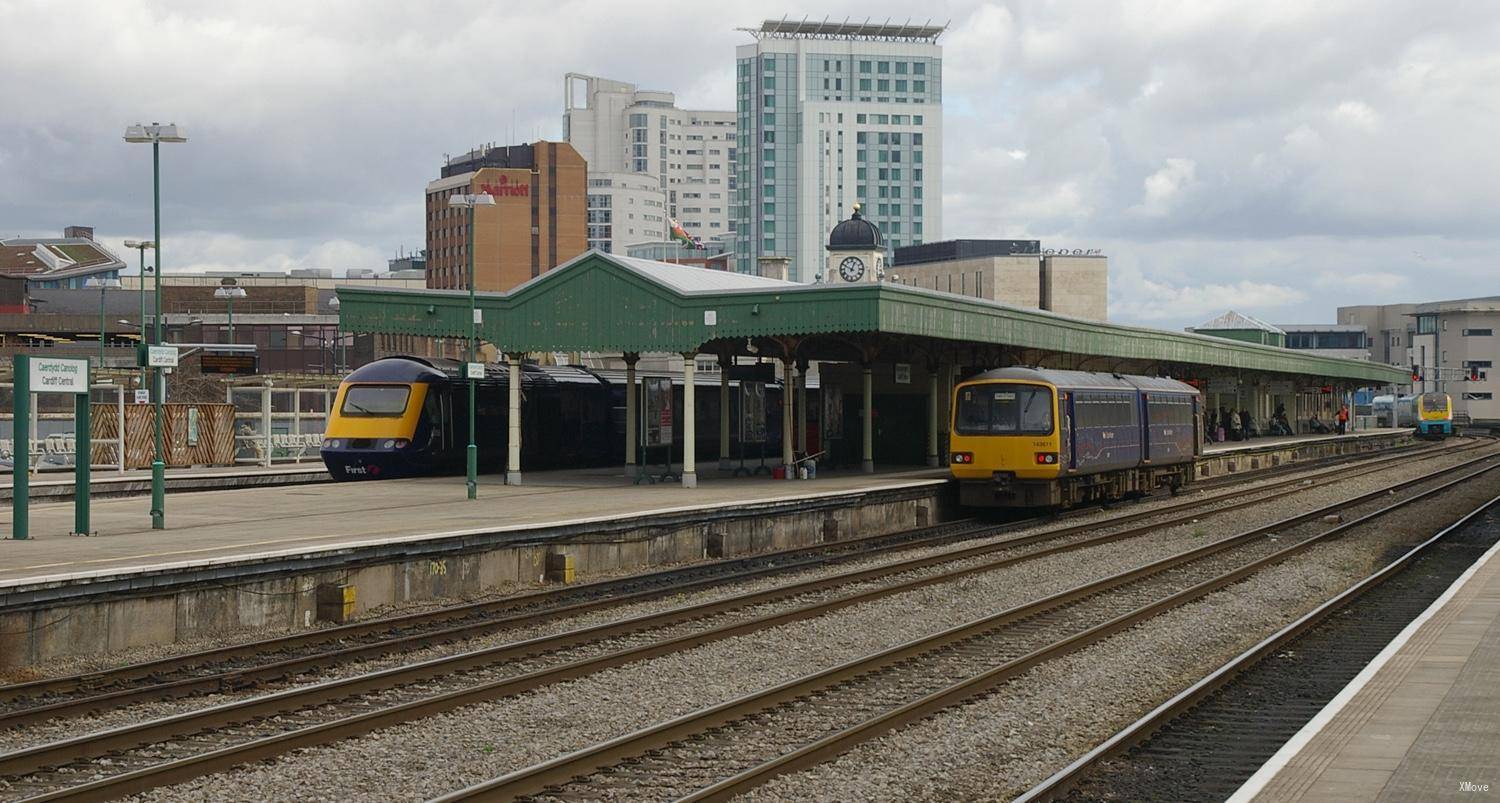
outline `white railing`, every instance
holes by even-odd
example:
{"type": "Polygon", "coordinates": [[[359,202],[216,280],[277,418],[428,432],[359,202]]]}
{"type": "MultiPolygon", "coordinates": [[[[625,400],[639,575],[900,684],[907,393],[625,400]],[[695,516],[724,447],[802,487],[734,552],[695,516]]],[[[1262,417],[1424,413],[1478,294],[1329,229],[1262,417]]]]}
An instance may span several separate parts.
{"type": "MultiPolygon", "coordinates": [[[[73,413],[37,413],[38,394],[33,393],[31,407],[33,411],[29,425],[29,452],[27,464],[31,473],[47,470],[73,469],[77,452],[77,433],[73,413]],[[53,422],[67,422],[67,431],[41,433],[42,424],[54,425],[53,422]]],[[[91,385],[91,391],[114,391],[117,436],[113,438],[90,438],[91,469],[125,471],[125,389],[111,382],[91,385]],[[96,456],[102,453],[100,445],[115,447],[115,460],[109,463],[99,463],[96,456]]],[[[15,464],[13,406],[8,405],[6,410],[0,413],[0,422],[8,422],[12,437],[0,437],[0,473],[12,473],[15,464]]],[[[15,388],[12,383],[0,383],[0,390],[8,390],[12,396],[15,388]]]]}
{"type": "Polygon", "coordinates": [[[319,459],[329,409],[337,386],[296,386],[278,387],[269,379],[259,384],[230,386],[226,391],[226,400],[234,406],[235,463],[268,466],[279,462],[299,463],[319,459]]]}

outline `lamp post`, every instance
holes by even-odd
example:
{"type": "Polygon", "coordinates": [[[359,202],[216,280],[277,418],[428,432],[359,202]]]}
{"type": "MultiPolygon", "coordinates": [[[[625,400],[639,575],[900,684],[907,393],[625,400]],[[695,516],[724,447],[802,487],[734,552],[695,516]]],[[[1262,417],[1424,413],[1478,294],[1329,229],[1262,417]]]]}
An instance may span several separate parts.
{"type": "Polygon", "coordinates": [[[99,364],[100,371],[104,368],[106,353],[105,293],[109,289],[117,289],[122,286],[120,280],[116,278],[103,278],[95,276],[88,279],[85,283],[86,288],[96,288],[100,290],[100,331],[99,364]]]}
{"type": "MultiPolygon", "coordinates": [[[[164,143],[183,143],[187,141],[184,131],[174,123],[142,125],[138,123],[127,127],[124,138],[127,143],[149,143],[152,147],[153,169],[153,203],[154,237],[152,241],[157,252],[154,288],[155,320],[153,343],[160,345],[162,340],[162,328],[160,236],[160,173],[159,144],[164,143]]],[[[151,391],[154,409],[154,459],[152,465],[152,491],[151,514],[153,529],[165,529],[164,498],[164,449],[162,411],[164,385],[161,370],[155,367],[152,371],[151,391]]]]}
{"type": "Polygon", "coordinates": [[[467,450],[467,497],[472,500],[477,498],[476,378],[468,366],[476,360],[477,344],[477,326],[481,317],[477,309],[474,270],[474,255],[473,251],[475,210],[476,206],[494,206],[493,196],[486,194],[457,194],[449,198],[450,207],[467,209],[467,243],[466,247],[467,277],[470,306],[470,326],[468,360],[464,370],[468,377],[468,422],[469,440],[467,450]]]}
{"type": "Polygon", "coordinates": [[[228,308],[228,343],[235,344],[233,321],[233,303],[236,298],[244,298],[248,295],[244,289],[236,286],[221,286],[215,290],[214,297],[226,300],[228,308]]]}
{"type": "MultiPolygon", "coordinates": [[[[145,300],[146,294],[146,277],[149,272],[154,272],[154,268],[148,268],[144,261],[144,251],[155,247],[152,241],[125,240],[124,243],[125,247],[138,250],[140,259],[140,285],[139,289],[140,311],[140,342],[144,345],[147,341],[146,306],[145,300]]],[[[145,385],[147,370],[143,367],[141,371],[141,384],[145,385]]]]}
{"type": "MultiPolygon", "coordinates": [[[[339,364],[344,366],[343,371],[348,368],[344,337],[340,318],[336,325],[339,351],[338,358],[335,365],[335,374],[340,372],[339,364]]],[[[338,313],[341,303],[336,295],[330,298],[327,305],[336,315],[338,313]]]]}

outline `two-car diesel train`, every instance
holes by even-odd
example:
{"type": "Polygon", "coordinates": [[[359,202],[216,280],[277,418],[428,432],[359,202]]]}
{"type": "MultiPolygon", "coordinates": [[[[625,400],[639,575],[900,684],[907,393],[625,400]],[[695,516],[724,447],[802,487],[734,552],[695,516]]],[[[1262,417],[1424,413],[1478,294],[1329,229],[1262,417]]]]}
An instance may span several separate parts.
{"type": "Polygon", "coordinates": [[[1118,499],[1167,487],[1174,492],[1192,480],[1196,456],[1202,452],[1201,396],[1195,388],[1173,379],[1075,371],[1012,367],[984,372],[959,384],[954,392],[951,425],[951,474],[959,483],[961,505],[977,507],[1068,507],[1085,501],[1118,499]]]}

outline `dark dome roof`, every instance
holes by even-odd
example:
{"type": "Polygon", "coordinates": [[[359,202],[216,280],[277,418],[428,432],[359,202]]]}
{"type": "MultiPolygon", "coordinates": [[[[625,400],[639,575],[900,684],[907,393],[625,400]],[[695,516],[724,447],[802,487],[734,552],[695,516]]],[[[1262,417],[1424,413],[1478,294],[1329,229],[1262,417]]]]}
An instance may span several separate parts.
{"type": "Polygon", "coordinates": [[[861,216],[858,205],[856,204],[849,219],[841,222],[831,231],[827,246],[827,250],[873,250],[881,247],[883,242],[881,233],[878,227],[861,216]]]}

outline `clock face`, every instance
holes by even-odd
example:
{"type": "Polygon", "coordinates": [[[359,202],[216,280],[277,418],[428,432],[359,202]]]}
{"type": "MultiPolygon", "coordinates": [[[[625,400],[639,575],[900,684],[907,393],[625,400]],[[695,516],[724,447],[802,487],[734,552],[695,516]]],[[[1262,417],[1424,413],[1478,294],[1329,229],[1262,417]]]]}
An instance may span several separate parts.
{"type": "Polygon", "coordinates": [[[852,282],[858,281],[863,277],[865,270],[865,266],[862,260],[857,257],[849,256],[842,261],[839,266],[839,274],[845,281],[852,282]]]}

